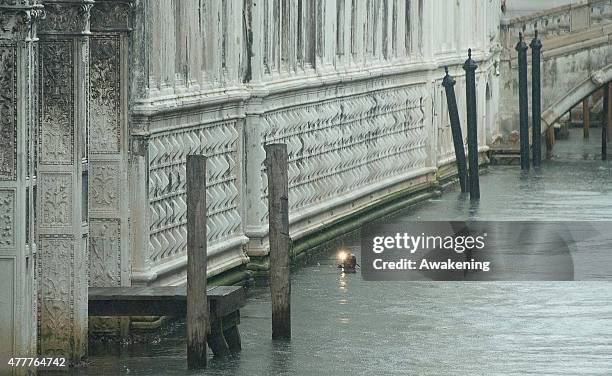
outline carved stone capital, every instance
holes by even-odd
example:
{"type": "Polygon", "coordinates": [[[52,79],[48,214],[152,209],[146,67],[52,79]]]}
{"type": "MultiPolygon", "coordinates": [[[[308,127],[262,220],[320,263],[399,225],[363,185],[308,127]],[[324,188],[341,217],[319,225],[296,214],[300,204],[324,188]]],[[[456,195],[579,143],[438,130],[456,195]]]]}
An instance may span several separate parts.
{"type": "Polygon", "coordinates": [[[36,30],[35,26],[36,22],[44,18],[45,14],[43,6],[36,1],[24,0],[6,0],[7,2],[0,4],[0,39],[19,40],[30,40],[36,38],[36,30]]]}
{"type": "Polygon", "coordinates": [[[131,15],[133,7],[133,0],[98,0],[93,7],[91,13],[91,27],[92,31],[130,31],[131,25],[131,15]]]}
{"type": "Polygon", "coordinates": [[[90,33],[90,19],[91,9],[94,3],[92,0],[72,1],[58,1],[46,0],[45,4],[46,18],[41,24],[40,31],[41,34],[61,34],[86,35],[90,33]]]}

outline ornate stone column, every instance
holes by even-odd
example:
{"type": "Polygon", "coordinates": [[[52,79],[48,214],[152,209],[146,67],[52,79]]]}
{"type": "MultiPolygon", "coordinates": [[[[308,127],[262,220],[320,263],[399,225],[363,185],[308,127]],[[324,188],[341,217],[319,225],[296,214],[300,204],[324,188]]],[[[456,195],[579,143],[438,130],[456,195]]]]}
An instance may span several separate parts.
{"type": "MultiPolygon", "coordinates": [[[[130,0],[101,0],[96,2],[91,11],[90,61],[89,130],[89,177],[88,192],[89,214],[89,286],[96,287],[130,286],[130,277],[129,194],[127,173],[128,169],[128,108],[127,93],[129,85],[128,80],[128,44],[130,5],[130,0]]],[[[116,331],[119,319],[99,320],[90,319],[91,329],[97,331],[116,331]]]]}
{"type": "Polygon", "coordinates": [[[87,353],[88,258],[87,253],[88,218],[87,207],[88,157],[87,144],[89,88],[89,25],[90,11],[93,1],[87,0],[47,0],[45,4],[46,16],[40,27],[40,95],[39,126],[38,211],[39,261],[38,265],[39,281],[39,355],[44,356],[65,356],[77,364],[87,353]]]}
{"type": "Polygon", "coordinates": [[[0,287],[0,358],[10,356],[36,356],[36,293],[34,281],[34,257],[36,249],[34,238],[34,202],[36,163],[34,148],[36,144],[34,121],[36,106],[36,57],[37,49],[36,22],[43,14],[42,6],[35,0],[5,0],[0,3],[0,287]]]}

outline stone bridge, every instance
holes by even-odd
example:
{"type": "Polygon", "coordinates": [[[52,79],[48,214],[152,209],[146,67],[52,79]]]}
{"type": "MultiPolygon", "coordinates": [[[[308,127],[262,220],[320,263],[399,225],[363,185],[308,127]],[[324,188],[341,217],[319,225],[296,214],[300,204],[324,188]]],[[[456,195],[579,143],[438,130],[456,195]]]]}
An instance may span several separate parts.
{"type": "MultiPolygon", "coordinates": [[[[512,18],[501,18],[501,41],[503,48],[501,67],[502,78],[500,120],[501,129],[503,133],[518,129],[518,70],[516,45],[519,32],[523,32],[528,44],[537,29],[543,44],[542,57],[542,130],[545,131],[585,98],[612,80],[612,0],[591,0],[589,1],[578,1],[572,4],[524,16],[512,18]]],[[[531,62],[531,54],[529,50],[529,70],[531,62]]],[[[529,95],[531,99],[531,84],[529,83],[529,95]]]]}

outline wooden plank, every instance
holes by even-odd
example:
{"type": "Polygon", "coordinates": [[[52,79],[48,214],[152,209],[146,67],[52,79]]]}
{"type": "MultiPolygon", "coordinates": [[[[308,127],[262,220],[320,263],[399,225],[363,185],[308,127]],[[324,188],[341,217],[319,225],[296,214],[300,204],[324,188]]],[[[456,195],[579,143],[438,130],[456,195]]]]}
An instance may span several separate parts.
{"type": "Polygon", "coordinates": [[[187,224],[187,326],[187,360],[189,369],[196,369],[205,368],[207,363],[206,346],[206,337],[210,327],[208,305],[206,297],[207,273],[207,240],[206,177],[206,157],[202,155],[188,155],[186,161],[187,224]]]}
{"type": "Polygon", "coordinates": [[[173,299],[155,300],[140,300],[128,299],[126,300],[116,299],[106,300],[89,301],[88,308],[90,317],[95,316],[162,316],[185,317],[187,308],[186,299],[178,300],[173,299]]]}
{"type": "MultiPolygon", "coordinates": [[[[89,288],[89,316],[165,316],[186,317],[186,287],[110,287],[108,288],[89,288]]],[[[246,303],[246,293],[244,288],[240,286],[220,286],[208,289],[207,298],[210,312],[222,317],[243,307],[246,303]]]]}
{"type": "Polygon", "coordinates": [[[106,300],[166,300],[170,299],[179,300],[186,300],[187,293],[184,286],[172,286],[168,287],[121,287],[99,288],[89,288],[89,301],[106,300]]]}
{"type": "Polygon", "coordinates": [[[246,291],[242,288],[237,288],[234,286],[222,286],[222,288],[217,290],[217,295],[213,296],[209,296],[210,312],[219,317],[224,317],[242,307],[246,304],[246,291]]]}
{"type": "MultiPolygon", "coordinates": [[[[150,300],[171,298],[182,299],[186,299],[186,290],[185,286],[163,286],[159,287],[107,287],[89,288],[89,300],[108,300],[116,298],[119,299],[128,299],[139,300],[150,299],[150,300]]],[[[207,289],[207,295],[209,299],[218,299],[235,294],[246,294],[242,286],[214,286],[207,289]]]]}
{"type": "Polygon", "coordinates": [[[290,243],[289,232],[288,205],[288,161],[287,146],[283,144],[270,144],[265,146],[268,183],[269,229],[270,261],[270,280],[272,307],[272,339],[291,338],[290,298],[291,294],[289,257],[289,247],[290,243]]]}

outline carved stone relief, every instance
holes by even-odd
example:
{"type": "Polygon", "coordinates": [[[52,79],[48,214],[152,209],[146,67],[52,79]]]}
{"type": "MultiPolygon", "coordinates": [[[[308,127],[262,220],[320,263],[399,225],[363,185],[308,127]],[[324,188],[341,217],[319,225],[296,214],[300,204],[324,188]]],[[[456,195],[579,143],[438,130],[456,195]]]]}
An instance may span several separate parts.
{"type": "Polygon", "coordinates": [[[39,274],[39,300],[41,305],[39,312],[39,334],[41,355],[47,355],[65,356],[70,353],[70,340],[73,336],[72,315],[74,304],[73,290],[74,246],[73,239],[68,236],[59,236],[47,237],[43,236],[40,241],[40,265],[44,265],[45,272],[39,274]]]}
{"type": "Polygon", "coordinates": [[[9,248],[13,247],[15,243],[14,236],[15,233],[14,226],[15,193],[11,190],[0,191],[0,248],[9,248]]]}
{"type": "Polygon", "coordinates": [[[114,2],[106,1],[97,1],[91,11],[91,20],[92,28],[101,29],[120,29],[128,27],[129,17],[129,8],[130,6],[127,1],[124,3],[113,1],[114,2]]]}
{"type": "Polygon", "coordinates": [[[120,221],[117,219],[110,219],[106,220],[100,219],[90,220],[90,237],[89,254],[90,285],[100,287],[120,286],[121,282],[120,255],[121,251],[120,246],[120,221]]]}
{"type": "Polygon", "coordinates": [[[104,161],[90,161],[91,170],[90,204],[91,210],[119,210],[119,198],[121,193],[120,188],[120,180],[119,167],[117,163],[104,161]]]}
{"type": "Polygon", "coordinates": [[[169,257],[186,251],[186,226],[185,165],[186,155],[193,153],[209,155],[207,171],[208,212],[207,225],[208,229],[207,234],[210,243],[236,236],[240,230],[241,222],[240,209],[240,188],[238,183],[239,169],[238,145],[239,135],[236,121],[225,121],[204,125],[198,128],[152,136],[148,146],[150,164],[149,191],[151,222],[150,248],[153,262],[157,262],[169,257]]]}
{"type": "Polygon", "coordinates": [[[16,59],[16,50],[14,44],[0,44],[0,144],[3,148],[0,148],[0,180],[16,180],[16,125],[17,121],[16,116],[16,68],[17,64],[16,59]]]}
{"type": "Polygon", "coordinates": [[[120,146],[120,128],[121,118],[120,105],[121,101],[120,84],[120,43],[119,36],[106,36],[100,37],[96,36],[90,39],[91,58],[90,71],[90,120],[90,153],[118,153],[120,146]]]}
{"type": "Polygon", "coordinates": [[[47,2],[45,5],[46,17],[44,21],[41,25],[41,32],[51,32],[55,31],[70,32],[79,32],[80,20],[79,7],[77,7],[72,4],[67,4],[51,3],[47,2]]]}
{"type": "Polygon", "coordinates": [[[57,227],[66,226],[70,226],[72,222],[72,182],[71,175],[51,174],[41,174],[39,185],[44,188],[40,190],[42,195],[40,203],[41,208],[40,225],[41,228],[57,227]]]}
{"type": "MultiPolygon", "coordinates": [[[[375,184],[386,179],[406,173],[413,169],[425,167],[427,134],[424,130],[424,118],[422,98],[427,94],[422,86],[408,86],[325,101],[305,106],[298,106],[268,113],[262,117],[262,144],[280,142],[287,144],[289,155],[289,199],[291,211],[298,211],[304,208],[351,192],[360,187],[375,184]]],[[[263,162],[261,173],[263,183],[260,202],[267,208],[267,179],[263,162]]],[[[262,210],[261,224],[267,223],[267,210],[262,210]]]]}
{"type": "Polygon", "coordinates": [[[41,75],[42,83],[41,88],[40,131],[42,146],[40,153],[40,163],[54,165],[71,165],[73,161],[74,135],[73,126],[73,70],[71,60],[73,46],[71,41],[65,40],[51,40],[41,44],[40,59],[41,75]]]}
{"type": "Polygon", "coordinates": [[[45,13],[43,7],[40,5],[38,0],[15,2],[17,1],[5,0],[0,3],[0,6],[5,7],[0,13],[0,38],[6,39],[21,40],[32,38],[33,22],[44,18],[45,13]]]}

